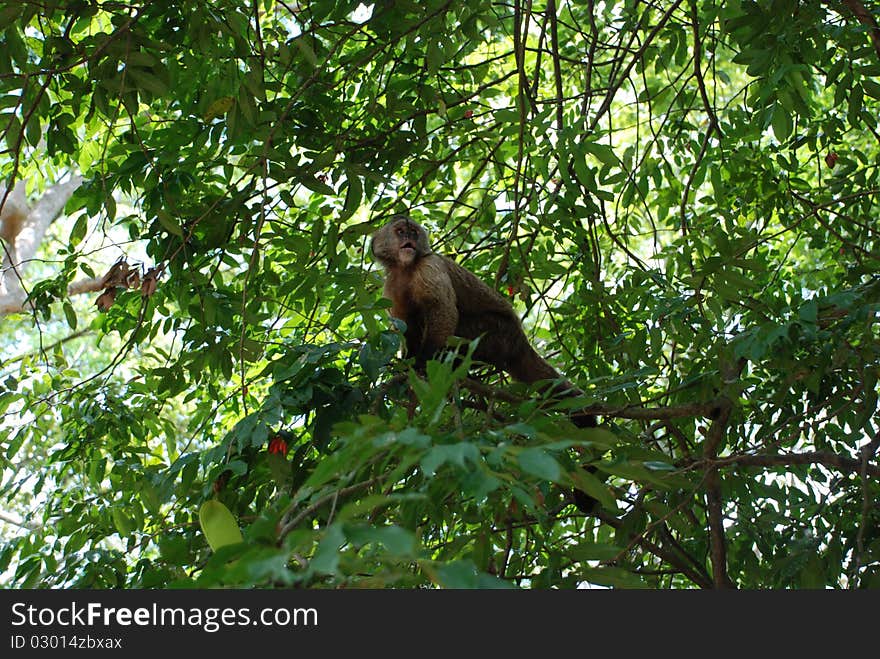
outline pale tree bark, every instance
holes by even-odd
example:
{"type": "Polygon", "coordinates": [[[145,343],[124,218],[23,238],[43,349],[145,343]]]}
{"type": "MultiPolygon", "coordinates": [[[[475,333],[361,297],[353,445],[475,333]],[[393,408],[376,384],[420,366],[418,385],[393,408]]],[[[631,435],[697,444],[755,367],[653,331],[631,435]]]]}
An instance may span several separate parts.
{"type": "Polygon", "coordinates": [[[39,528],[39,524],[35,522],[25,522],[14,515],[0,511],[0,522],[6,523],[12,525],[25,529],[32,530],[39,528]]]}
{"type": "Polygon", "coordinates": [[[21,284],[19,276],[15,269],[20,261],[17,255],[17,242],[18,236],[27,221],[30,213],[25,194],[25,181],[18,181],[12,190],[7,192],[7,188],[0,188],[0,236],[3,242],[2,267],[0,274],[0,295],[18,297],[21,292],[21,284]]]}
{"type": "MultiPolygon", "coordinates": [[[[82,182],[82,176],[76,175],[47,189],[33,207],[29,207],[25,195],[25,182],[19,181],[8,194],[5,188],[0,188],[0,236],[3,240],[2,265],[0,272],[0,315],[25,311],[26,290],[21,284],[26,282],[25,274],[52,223],[60,214],[69,198],[82,182]]],[[[72,295],[101,290],[102,277],[82,280],[69,285],[68,294],[72,295]]]]}

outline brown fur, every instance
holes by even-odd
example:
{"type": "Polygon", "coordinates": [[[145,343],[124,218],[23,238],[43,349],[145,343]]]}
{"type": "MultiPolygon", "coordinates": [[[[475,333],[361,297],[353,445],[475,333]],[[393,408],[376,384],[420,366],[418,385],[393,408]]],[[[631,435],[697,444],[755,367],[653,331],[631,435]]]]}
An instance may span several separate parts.
{"type": "Polygon", "coordinates": [[[24,186],[20,184],[13,187],[12,191],[7,195],[5,189],[0,188],[0,201],[3,205],[0,211],[0,236],[6,243],[6,251],[0,245],[0,260],[4,261],[4,266],[10,264],[15,266],[19,265],[16,246],[17,238],[26,222],[30,211],[24,193],[24,186]],[[4,258],[8,252],[9,259],[4,258]]]}
{"type": "MultiPolygon", "coordinates": [[[[450,259],[432,252],[424,229],[406,216],[396,216],[374,234],[371,247],[373,255],[386,269],[384,295],[392,301],[391,315],[404,321],[407,326],[405,337],[407,355],[414,357],[418,368],[445,346],[448,338],[453,335],[468,340],[480,338],[474,358],[502,369],[519,381],[531,383],[543,380],[561,380],[560,374],[534,350],[527,339],[517,315],[509,302],[470,272],[450,259]]],[[[581,391],[568,382],[564,381],[553,388],[554,395],[566,397],[581,395],[581,391]]],[[[579,427],[594,426],[595,420],[593,416],[572,414],[572,419],[579,427]]]]}

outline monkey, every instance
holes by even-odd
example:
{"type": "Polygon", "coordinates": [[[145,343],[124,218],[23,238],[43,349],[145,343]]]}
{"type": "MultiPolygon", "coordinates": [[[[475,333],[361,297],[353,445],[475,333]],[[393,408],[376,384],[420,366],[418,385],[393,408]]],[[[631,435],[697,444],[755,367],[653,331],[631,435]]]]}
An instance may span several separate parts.
{"type": "Polygon", "coordinates": [[[17,237],[26,223],[30,211],[25,196],[25,189],[23,184],[18,182],[7,195],[5,188],[0,188],[0,199],[3,203],[0,213],[0,236],[7,244],[7,248],[13,256],[13,263],[15,262],[14,255],[17,237]]]}
{"type": "Polygon", "coordinates": [[[7,194],[7,188],[0,188],[0,238],[4,244],[0,244],[0,294],[6,294],[21,287],[14,269],[19,266],[17,239],[27,222],[30,211],[25,195],[25,185],[19,181],[7,194]]]}
{"type": "MultiPolygon", "coordinates": [[[[473,274],[447,257],[435,253],[431,250],[425,230],[406,216],[398,215],[373,235],[371,246],[372,255],[387,269],[383,295],[392,301],[391,315],[406,322],[405,342],[407,355],[415,358],[417,367],[421,367],[441,350],[451,335],[470,340],[481,338],[474,354],[475,359],[494,365],[524,383],[561,379],[559,372],[537,353],[527,339],[518,317],[510,303],[473,274]]],[[[581,391],[565,380],[555,391],[570,396],[581,395],[581,391]]]]}
{"type": "MultiPolygon", "coordinates": [[[[548,393],[555,399],[580,396],[583,392],[561,376],[559,372],[535,351],[525,334],[519,319],[510,302],[469,271],[448,258],[432,251],[425,229],[405,215],[397,215],[373,234],[370,251],[386,272],[383,295],[392,301],[391,316],[407,323],[404,337],[407,356],[414,357],[417,370],[423,370],[425,363],[445,347],[448,337],[454,336],[469,340],[480,338],[473,356],[477,360],[488,363],[510,374],[514,379],[529,384],[541,381],[555,381],[548,393]]],[[[596,501],[576,489],[573,494],[576,505],[584,512],[592,512],[596,501]]],[[[596,427],[596,418],[591,414],[572,412],[570,418],[577,427],[596,427]]]]}

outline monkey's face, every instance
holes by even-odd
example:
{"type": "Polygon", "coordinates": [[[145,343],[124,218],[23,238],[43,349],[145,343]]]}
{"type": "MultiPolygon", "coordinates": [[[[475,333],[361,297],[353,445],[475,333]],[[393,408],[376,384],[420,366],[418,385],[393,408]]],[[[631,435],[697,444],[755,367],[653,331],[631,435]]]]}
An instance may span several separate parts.
{"type": "Polygon", "coordinates": [[[424,233],[419,226],[408,220],[402,220],[395,223],[394,232],[398,245],[398,253],[401,264],[406,265],[411,265],[420,254],[419,245],[421,236],[419,232],[424,233]]]}
{"type": "Polygon", "coordinates": [[[397,216],[388,224],[377,232],[372,244],[372,250],[375,256],[384,263],[389,264],[395,263],[407,267],[413,265],[417,259],[430,253],[426,233],[423,228],[405,216],[397,216]]]}

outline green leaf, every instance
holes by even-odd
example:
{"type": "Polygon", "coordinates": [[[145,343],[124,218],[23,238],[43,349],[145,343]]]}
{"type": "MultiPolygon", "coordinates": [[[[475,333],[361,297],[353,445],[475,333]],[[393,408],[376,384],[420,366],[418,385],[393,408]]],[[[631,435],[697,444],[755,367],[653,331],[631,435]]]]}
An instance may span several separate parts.
{"type": "Polygon", "coordinates": [[[319,194],[327,196],[335,196],[336,192],[332,187],[314,177],[306,176],[301,176],[296,180],[307,188],[319,194]]]}
{"type": "Polygon", "coordinates": [[[380,527],[360,526],[345,526],[345,537],[351,542],[357,545],[372,543],[384,546],[391,554],[399,556],[416,556],[417,544],[415,537],[411,532],[397,526],[390,526],[380,527]]]}
{"type": "Polygon", "coordinates": [[[360,180],[357,176],[348,173],[347,177],[348,185],[346,191],[346,195],[344,207],[340,219],[344,220],[350,218],[358,209],[361,205],[363,190],[360,180]]]}
{"type": "Polygon", "coordinates": [[[292,40],[292,42],[308,64],[312,67],[316,67],[319,62],[314,50],[308,42],[308,35],[304,35],[292,40]]]}
{"type": "Polygon", "coordinates": [[[426,54],[426,60],[428,72],[430,75],[436,74],[443,62],[445,57],[442,49],[436,41],[430,41],[427,47],[426,54]]]}
{"type": "Polygon", "coordinates": [[[597,477],[585,469],[577,469],[569,473],[569,477],[576,488],[584,492],[596,500],[605,508],[610,511],[617,511],[617,503],[616,499],[609,488],[597,477]]]}
{"type": "Polygon", "coordinates": [[[613,463],[603,462],[596,465],[601,471],[614,475],[630,479],[635,481],[652,484],[663,489],[672,489],[677,483],[676,479],[670,476],[662,477],[658,472],[647,469],[641,464],[634,462],[621,462],[613,463]]]}
{"type": "Polygon", "coordinates": [[[487,574],[480,573],[471,561],[460,560],[441,565],[434,570],[437,582],[444,588],[455,589],[502,589],[515,588],[512,584],[487,574]]]}
{"type": "Polygon", "coordinates": [[[199,524],[211,549],[215,551],[224,546],[243,542],[243,538],[234,517],[227,507],[218,500],[212,499],[204,502],[199,510],[199,524]]]}
{"type": "Polygon", "coordinates": [[[584,142],[578,145],[587,152],[592,154],[604,164],[611,166],[615,166],[619,164],[619,161],[615,153],[613,148],[605,144],[601,144],[594,142],[584,142]]]}
{"type": "Polygon", "coordinates": [[[556,459],[540,448],[529,448],[520,452],[517,458],[519,466],[526,472],[542,479],[557,482],[560,480],[561,472],[560,466],[556,459]]]}
{"type": "Polygon", "coordinates": [[[605,428],[585,428],[579,430],[577,434],[578,438],[596,447],[610,449],[620,444],[620,439],[612,431],[605,428]]]}
{"type": "Polygon", "coordinates": [[[815,325],[818,318],[818,303],[816,299],[812,299],[803,304],[798,311],[798,315],[799,319],[811,325],[815,325]]]}
{"type": "Polygon", "coordinates": [[[154,74],[145,70],[134,67],[128,67],[126,72],[133,80],[138,87],[147,91],[156,97],[163,97],[168,93],[169,89],[167,84],[160,78],[154,74]]]}
{"type": "Polygon", "coordinates": [[[873,80],[868,79],[864,79],[861,84],[866,94],[867,94],[873,98],[880,100],[880,83],[873,80]]]}
{"type": "Polygon", "coordinates": [[[85,236],[87,229],[87,215],[83,213],[79,215],[70,234],[69,241],[71,247],[77,246],[85,236]]]}
{"type": "Polygon", "coordinates": [[[69,301],[65,299],[62,304],[63,309],[68,326],[73,330],[75,330],[77,326],[77,317],[72,305],[69,301]]]}
{"type": "Polygon", "coordinates": [[[171,234],[182,238],[184,234],[182,228],[169,213],[161,209],[157,210],[157,218],[164,229],[165,228],[171,234]]]}
{"type": "Polygon", "coordinates": [[[111,509],[111,514],[114,526],[119,534],[124,538],[129,536],[133,530],[133,525],[130,519],[125,514],[125,512],[118,506],[111,509]]]}
{"type": "Polygon", "coordinates": [[[232,107],[234,103],[234,99],[230,96],[224,96],[213,101],[208,107],[203,114],[202,117],[204,121],[209,122],[219,116],[226,114],[232,107]]]}
{"type": "Polygon", "coordinates": [[[0,115],[0,127],[5,123],[6,137],[6,143],[9,150],[13,153],[17,153],[19,146],[19,140],[21,133],[21,122],[18,116],[7,114],[5,115],[0,115]]]}
{"type": "Polygon", "coordinates": [[[314,556],[309,563],[309,571],[320,574],[334,574],[338,572],[340,561],[339,550],[343,545],[345,541],[345,536],[341,525],[334,524],[327,528],[324,536],[318,544],[314,556]]]}
{"type": "Polygon", "coordinates": [[[253,97],[249,92],[246,86],[242,85],[237,98],[237,106],[242,116],[248,127],[252,127],[256,125],[258,117],[258,111],[253,97]]]}
{"type": "Polygon", "coordinates": [[[666,462],[658,461],[646,461],[642,464],[647,468],[654,471],[677,471],[676,467],[666,462]]]}
{"type": "Polygon", "coordinates": [[[793,124],[790,112],[778,105],[773,109],[772,124],[772,128],[776,139],[780,142],[786,142],[793,130],[793,124]]]}
{"type": "Polygon", "coordinates": [[[641,577],[624,569],[615,567],[598,567],[594,568],[586,567],[582,567],[578,572],[580,578],[591,583],[613,587],[626,588],[642,589],[647,586],[641,577]]]}
{"type": "Polygon", "coordinates": [[[275,453],[266,453],[266,459],[273,479],[279,488],[283,488],[290,484],[291,478],[291,466],[287,459],[282,455],[275,453]]]}
{"type": "Polygon", "coordinates": [[[624,548],[605,543],[587,542],[582,542],[566,550],[566,554],[579,562],[592,560],[597,561],[610,561],[618,557],[624,552],[624,548]]]}
{"type": "Polygon", "coordinates": [[[480,453],[476,446],[470,443],[462,442],[457,444],[434,446],[422,459],[420,465],[423,472],[430,477],[435,475],[440,466],[449,462],[464,468],[469,462],[474,464],[480,461],[480,453]]]}

